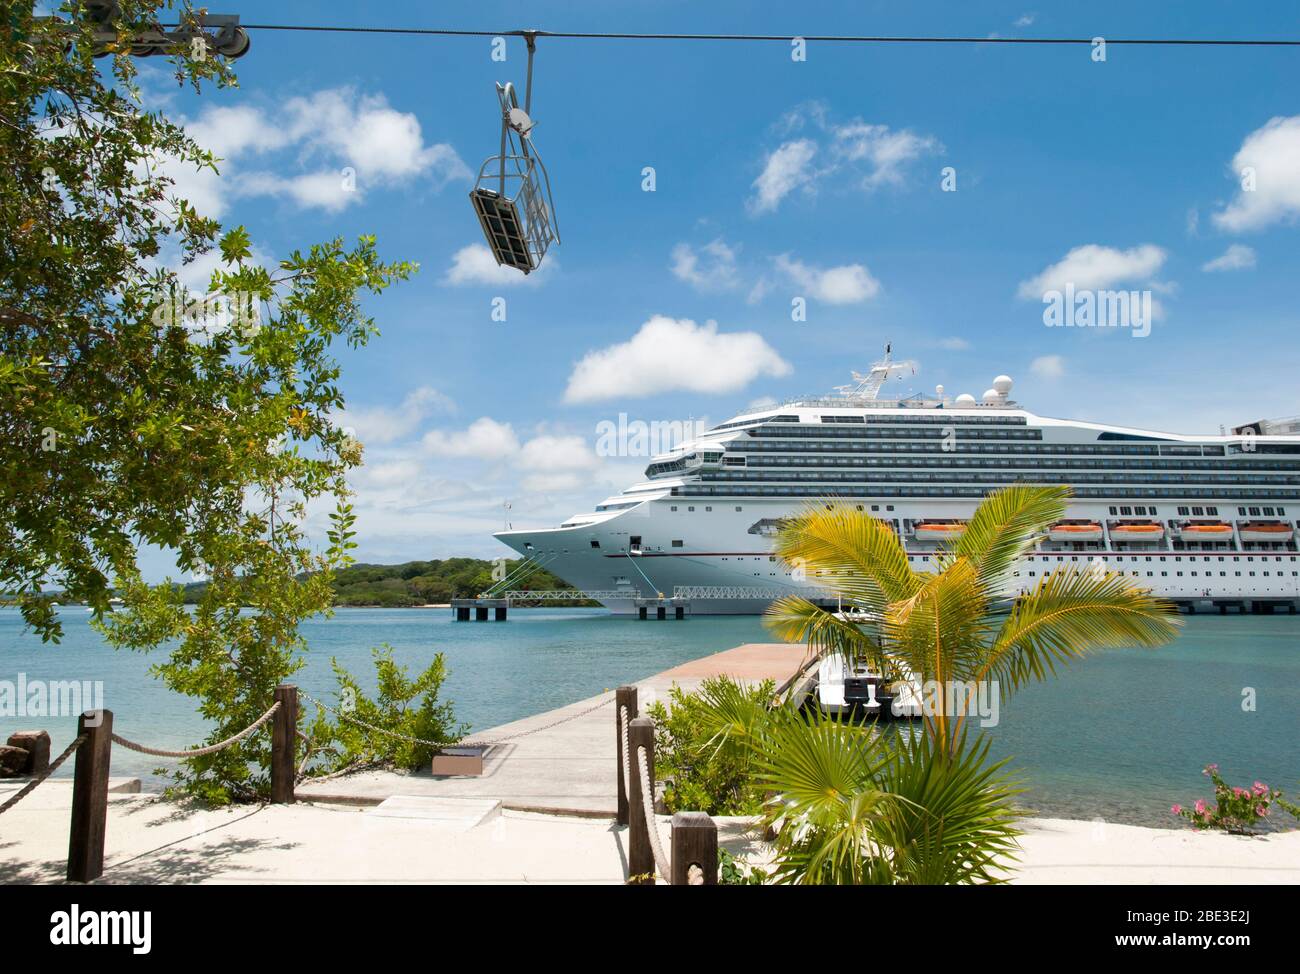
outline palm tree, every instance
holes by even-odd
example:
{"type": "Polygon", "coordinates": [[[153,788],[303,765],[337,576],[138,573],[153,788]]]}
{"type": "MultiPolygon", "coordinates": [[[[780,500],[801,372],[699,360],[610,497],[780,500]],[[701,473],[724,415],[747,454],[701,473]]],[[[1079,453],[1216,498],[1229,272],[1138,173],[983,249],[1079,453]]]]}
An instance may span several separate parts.
{"type": "Polygon", "coordinates": [[[814,503],[781,527],[775,550],[785,562],[801,567],[815,583],[839,596],[856,621],[825,611],[802,597],[786,597],[768,608],[767,625],[787,641],[806,641],[815,650],[864,657],[887,673],[912,672],[928,689],[924,728],[941,753],[955,754],[963,737],[964,707],[954,705],[949,688],[972,688],[990,682],[1003,700],[1026,683],[1053,675],[1057,667],[1098,649],[1129,646],[1154,647],[1173,640],[1180,622],[1173,604],[1154,597],[1123,574],[1069,567],[1046,574],[1030,590],[1009,597],[1012,567],[1040,541],[1049,526],[1063,516],[1070,489],[1017,484],[993,492],[983,501],[956,542],[936,556],[933,571],[916,572],[891,525],[843,503],[814,503]]]}

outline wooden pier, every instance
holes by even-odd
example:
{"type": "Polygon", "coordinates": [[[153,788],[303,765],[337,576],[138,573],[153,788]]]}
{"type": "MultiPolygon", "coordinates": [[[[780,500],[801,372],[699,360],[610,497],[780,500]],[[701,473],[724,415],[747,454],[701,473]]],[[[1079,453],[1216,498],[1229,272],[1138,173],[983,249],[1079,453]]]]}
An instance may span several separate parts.
{"type": "MultiPolygon", "coordinates": [[[[393,796],[413,796],[497,799],[508,809],[608,818],[616,814],[613,689],[550,711],[496,727],[474,731],[471,740],[514,738],[485,750],[481,775],[435,776],[428,770],[410,774],[391,771],[366,771],[322,782],[305,781],[295,789],[298,800],[373,806],[393,796]]],[[[641,707],[655,700],[665,701],[672,686],[694,691],[704,679],[724,675],[751,685],[771,678],[779,691],[796,687],[809,677],[811,658],[803,644],[761,643],[748,644],[685,663],[635,682],[641,707]]]]}

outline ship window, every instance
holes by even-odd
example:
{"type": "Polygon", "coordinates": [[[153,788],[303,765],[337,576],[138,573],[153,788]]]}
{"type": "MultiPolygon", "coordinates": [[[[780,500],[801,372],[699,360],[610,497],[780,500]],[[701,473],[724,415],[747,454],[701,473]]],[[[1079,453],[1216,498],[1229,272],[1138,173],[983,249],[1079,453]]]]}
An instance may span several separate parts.
{"type": "Polygon", "coordinates": [[[1109,513],[1112,515],[1117,515],[1118,511],[1116,506],[1109,506],[1109,513]]]}
{"type": "Polygon", "coordinates": [[[705,509],[706,512],[710,512],[712,511],[712,507],[710,506],[706,506],[705,509]]]}
{"type": "Polygon", "coordinates": [[[1120,506],[1120,515],[1132,515],[1132,508],[1129,506],[1120,506]]]}
{"type": "Polygon", "coordinates": [[[678,548],[683,547],[683,540],[677,539],[671,541],[671,547],[678,548]]]}
{"type": "Polygon", "coordinates": [[[670,507],[670,511],[675,512],[679,509],[677,505],[673,505],[670,507]]]}
{"type": "Polygon", "coordinates": [[[1204,507],[1193,507],[1192,510],[1193,515],[1197,516],[1201,516],[1204,512],[1204,507]]]}
{"type": "Polygon", "coordinates": [[[1258,516],[1260,513],[1260,508],[1252,506],[1253,507],[1249,507],[1249,514],[1252,516],[1258,516]]]}
{"type": "Polygon", "coordinates": [[[629,546],[632,548],[640,548],[642,543],[642,536],[630,536],[629,541],[629,546]]]}
{"type": "Polygon", "coordinates": [[[740,512],[742,511],[742,507],[740,506],[736,506],[735,509],[736,512],[740,512]]]}
{"type": "Polygon", "coordinates": [[[596,549],[600,549],[600,545],[599,540],[593,539],[590,542],[591,548],[596,549]]]}
{"type": "Polygon", "coordinates": [[[1263,507],[1263,514],[1266,516],[1273,516],[1275,510],[1271,507],[1263,507]]]}
{"type": "Polygon", "coordinates": [[[687,507],[688,512],[694,512],[696,507],[692,506],[688,506],[688,509],[687,507]]]}
{"type": "Polygon", "coordinates": [[[1238,510],[1240,516],[1245,516],[1247,512],[1246,507],[1239,507],[1238,510]]]}
{"type": "Polygon", "coordinates": [[[1177,510],[1178,514],[1183,516],[1188,515],[1189,509],[1184,506],[1180,506],[1177,510]]]}

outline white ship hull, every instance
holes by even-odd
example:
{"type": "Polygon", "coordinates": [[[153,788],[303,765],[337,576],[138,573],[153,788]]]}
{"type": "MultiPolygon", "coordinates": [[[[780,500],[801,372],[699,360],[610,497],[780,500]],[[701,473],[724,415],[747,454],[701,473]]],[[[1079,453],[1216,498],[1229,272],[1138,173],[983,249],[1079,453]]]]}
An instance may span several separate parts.
{"type": "MultiPolygon", "coordinates": [[[[825,594],[792,578],[792,570],[772,554],[771,539],[748,531],[758,520],[788,517],[800,510],[801,504],[749,500],[688,504],[681,498],[661,497],[581,526],[502,532],[496,536],[520,554],[536,557],[542,566],[579,589],[590,591],[627,590],[627,599],[602,599],[614,613],[635,614],[638,600],[671,599],[676,593],[689,603],[690,614],[761,614],[772,596],[744,597],[743,591],[729,595],[721,589],[758,589],[822,599],[825,594]],[[640,556],[627,553],[631,537],[641,538],[640,556]],[[694,588],[715,589],[704,598],[681,592],[694,588]]],[[[1099,547],[1073,551],[1069,544],[1049,544],[1016,568],[1008,595],[1034,587],[1044,574],[1058,567],[1100,564],[1104,570],[1125,572],[1160,596],[1182,601],[1300,601],[1300,556],[1294,551],[1199,549],[1146,544],[1132,550],[1099,547]]],[[[970,518],[976,503],[935,500],[894,504],[893,512],[880,511],[893,519],[970,518]]],[[[907,541],[909,557],[916,570],[927,570],[940,546],[907,541]]],[[[1110,504],[1072,505],[1067,516],[1104,520],[1110,504]]]]}
{"type": "Polygon", "coordinates": [[[1300,422],[1260,422],[1217,436],[1191,436],[1036,416],[1008,399],[1012,380],[1001,375],[980,403],[968,396],[881,401],[874,396],[892,367],[887,358],[843,396],[797,400],[741,415],[651,460],[644,480],[556,528],[504,531],[495,536],[517,552],[623,614],[673,598],[696,614],[760,613],[776,597],[793,593],[835,604],[771,551],[782,520],[831,497],[890,523],[917,570],[926,571],[954,532],[934,526],[968,521],[985,495],[1002,485],[1017,482],[1070,485],[1074,493],[1062,520],[1100,526],[1082,538],[1060,529],[1012,571],[1007,595],[1034,588],[1052,569],[1094,563],[1104,570],[1124,573],[1157,595],[1203,608],[1253,604],[1295,609],[1300,600],[1300,557],[1294,531],[1300,512],[1300,422]],[[1228,523],[1234,535],[1203,539],[1181,531],[1186,523],[1228,523]],[[1281,535],[1258,530],[1261,522],[1286,528],[1281,535]]]}

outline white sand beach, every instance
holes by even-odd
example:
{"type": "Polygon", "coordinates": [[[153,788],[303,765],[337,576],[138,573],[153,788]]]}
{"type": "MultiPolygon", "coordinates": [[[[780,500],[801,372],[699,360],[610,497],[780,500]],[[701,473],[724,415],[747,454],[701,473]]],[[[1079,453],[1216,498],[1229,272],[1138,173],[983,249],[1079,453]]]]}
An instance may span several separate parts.
{"type": "MultiPolygon", "coordinates": [[[[627,832],[611,821],[506,810],[491,812],[480,824],[470,825],[481,804],[466,818],[394,817],[374,807],[315,804],[244,806],[209,810],[147,794],[113,794],[109,800],[104,883],[209,883],[214,884],[317,883],[620,884],[625,878],[627,832]]],[[[1300,831],[1253,838],[1078,821],[1027,819],[1021,864],[1007,875],[1014,884],[1300,884],[1300,831]]],[[[52,780],[5,815],[0,840],[0,883],[58,883],[65,876],[71,784],[52,780]]],[[[762,848],[746,835],[742,820],[719,820],[722,844],[738,855],[762,858],[762,848]]],[[[661,833],[668,834],[669,818],[660,818],[661,833]]]]}

